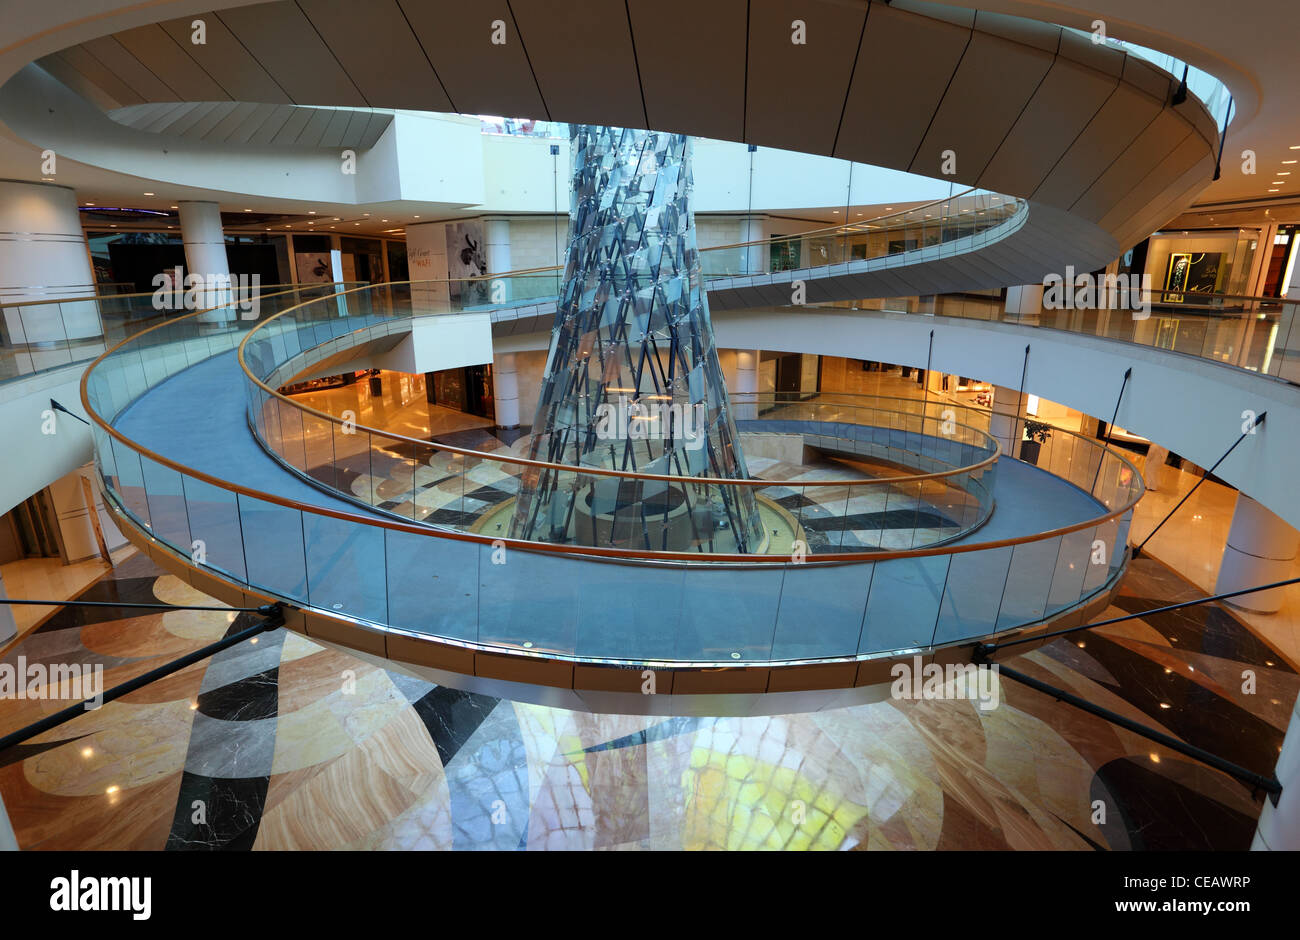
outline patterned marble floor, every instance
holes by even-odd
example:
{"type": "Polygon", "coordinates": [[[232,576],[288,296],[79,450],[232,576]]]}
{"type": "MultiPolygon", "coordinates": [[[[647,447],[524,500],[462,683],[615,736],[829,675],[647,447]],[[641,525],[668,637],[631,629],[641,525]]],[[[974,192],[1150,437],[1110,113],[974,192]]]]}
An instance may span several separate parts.
{"type": "MultiPolygon", "coordinates": [[[[808,545],[813,552],[866,550],[875,548],[904,549],[926,545],[951,537],[961,526],[960,520],[975,513],[958,490],[935,483],[894,486],[799,486],[806,482],[898,475],[899,469],[827,459],[808,465],[796,465],[765,458],[749,458],[748,465],[753,476],[785,484],[766,488],[760,492],[789,512],[805,530],[808,545]]],[[[334,485],[345,485],[356,498],[406,518],[459,528],[468,528],[493,507],[519,494],[518,466],[439,452],[418,465],[405,454],[380,450],[370,454],[370,473],[351,474],[341,479],[338,465],[312,475],[333,472],[334,485]]],[[[526,456],[526,437],[508,445],[485,430],[468,430],[439,440],[481,450],[526,456]]]]}
{"type": "MultiPolygon", "coordinates": [[[[52,849],[987,849],[1242,849],[1248,847],[1261,803],[1233,779],[1010,681],[1001,682],[1002,706],[986,712],[961,701],[892,701],[818,713],[754,718],[653,718],[573,713],[434,686],[278,631],[235,647],[0,755],[0,793],[21,847],[52,849]],[[1094,822],[1095,799],[1110,808],[1105,823],[1094,822]]],[[[1293,666],[1221,608],[1196,608],[1100,629],[1019,658],[1017,668],[1264,773],[1271,771],[1300,683],[1293,666]],[[1260,676],[1255,695],[1241,692],[1244,667],[1260,676]]],[[[220,612],[149,612],[111,607],[63,609],[1,652],[0,662],[101,663],[110,686],[244,626],[246,616],[220,612]]],[[[212,603],[137,555],[85,591],[86,599],[212,603]]],[[[1110,616],[1197,596],[1196,590],[1153,560],[1137,561],[1110,616]]],[[[63,702],[0,701],[0,734],[22,727],[63,702]]]]}

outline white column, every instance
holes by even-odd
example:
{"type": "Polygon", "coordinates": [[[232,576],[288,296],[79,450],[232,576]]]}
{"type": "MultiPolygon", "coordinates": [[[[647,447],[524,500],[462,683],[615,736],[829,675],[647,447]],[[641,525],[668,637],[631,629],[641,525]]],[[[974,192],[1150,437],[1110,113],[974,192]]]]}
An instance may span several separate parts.
{"type": "Polygon", "coordinates": [[[517,362],[514,354],[504,354],[494,357],[492,374],[496,425],[501,428],[516,428],[520,426],[520,406],[518,384],[517,362]]]}
{"type": "MultiPolygon", "coordinates": [[[[186,260],[187,275],[202,275],[205,290],[199,299],[200,310],[230,301],[230,290],[223,291],[216,285],[229,283],[230,273],[219,207],[218,203],[203,201],[179,201],[179,217],[186,260]]],[[[199,322],[218,323],[235,319],[236,311],[222,310],[198,316],[199,322]]]]}
{"type": "Polygon", "coordinates": [[[1007,295],[1004,308],[1009,317],[1019,319],[1033,321],[1042,310],[1043,287],[1040,283],[1036,285],[1012,286],[1007,288],[1007,295]]]}
{"type": "Polygon", "coordinates": [[[1271,798],[1266,796],[1251,850],[1293,851],[1300,850],[1300,697],[1297,697],[1275,770],[1275,776],[1284,788],[1275,807],[1271,798]]]}
{"type": "Polygon", "coordinates": [[[734,388],[740,400],[733,402],[733,417],[738,420],[749,420],[757,418],[757,405],[755,398],[758,391],[758,376],[760,352],[756,350],[736,350],[736,358],[734,388]]]}
{"type": "Polygon", "coordinates": [[[741,243],[755,243],[743,249],[742,268],[743,273],[752,274],[765,273],[768,267],[766,255],[767,245],[765,241],[764,224],[764,218],[752,216],[746,218],[742,221],[741,234],[741,243]]]}
{"type": "MultiPolygon", "coordinates": [[[[488,274],[493,275],[509,272],[513,269],[510,251],[510,224],[508,220],[496,219],[488,219],[486,225],[486,260],[488,274]]],[[[503,302],[512,299],[513,295],[511,280],[506,277],[500,280],[501,292],[497,294],[497,285],[495,281],[491,285],[491,295],[494,303],[498,300],[503,302]]]]}
{"type": "MultiPolygon", "coordinates": [[[[0,234],[6,240],[0,250],[0,302],[89,297],[95,295],[95,280],[73,190],[67,187],[38,183],[0,180],[0,234]]],[[[102,328],[97,306],[92,300],[80,303],[50,304],[5,308],[5,335],[14,345],[50,343],[101,336],[102,328]]]]}
{"type": "Polygon", "coordinates": [[[1016,389],[994,385],[993,412],[990,418],[990,434],[1000,442],[1004,457],[1017,458],[1023,425],[1019,418],[1023,416],[1021,410],[1020,396],[1016,389]]]}
{"type": "MultiPolygon", "coordinates": [[[[1300,543],[1300,534],[1293,528],[1265,507],[1243,493],[1239,493],[1214,593],[1223,593],[1286,579],[1291,575],[1300,543]]],[[[1283,606],[1285,587],[1230,598],[1227,603],[1248,610],[1266,613],[1276,612],[1283,606]]]]}

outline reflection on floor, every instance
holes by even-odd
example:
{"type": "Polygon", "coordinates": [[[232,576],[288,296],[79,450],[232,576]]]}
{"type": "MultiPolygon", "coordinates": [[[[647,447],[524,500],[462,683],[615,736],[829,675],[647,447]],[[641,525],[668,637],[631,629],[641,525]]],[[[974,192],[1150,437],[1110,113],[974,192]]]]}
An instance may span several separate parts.
{"type": "MultiPolygon", "coordinates": [[[[1214,593],[1224,548],[1238,497],[1236,490],[1207,479],[1148,543],[1146,550],[1172,568],[1207,594],[1214,593]]],[[[1271,643],[1296,667],[1300,667],[1300,583],[1283,589],[1283,606],[1276,613],[1266,614],[1234,609],[1234,614],[1271,643]]],[[[1130,538],[1135,545],[1141,543],[1201,478],[1171,467],[1165,469],[1160,490],[1146,494],[1135,509],[1130,538]]],[[[1300,559],[1296,560],[1289,577],[1300,577],[1300,559]]]]}
{"type": "Polygon", "coordinates": [[[425,376],[384,371],[380,378],[381,395],[373,395],[369,380],[364,379],[345,386],[293,395],[291,400],[341,418],[347,410],[353,413],[355,423],[362,426],[379,428],[408,437],[426,440],[469,428],[492,427],[493,421],[426,401],[425,376]]]}
{"type": "MultiPolygon", "coordinates": [[[[42,558],[36,557],[22,559],[0,565],[0,579],[7,597],[26,599],[64,599],[74,596],[110,570],[109,565],[97,557],[66,565],[57,557],[42,558]]],[[[19,636],[54,611],[52,607],[17,605],[12,608],[19,636]]],[[[128,544],[111,552],[113,560],[120,563],[137,550],[128,544]]]]}
{"type": "MultiPolygon", "coordinates": [[[[316,848],[587,849],[765,848],[788,849],[995,848],[1132,849],[1248,847],[1261,803],[1233,779],[1010,681],[1001,683],[1002,705],[984,712],[968,701],[895,701],[819,713],[755,718],[650,718],[572,713],[433,686],[279,631],[246,643],[0,754],[0,793],[22,848],[255,849],[316,848]]],[[[1153,616],[1061,641],[1014,661],[1019,669],[1266,774],[1272,770],[1300,677],[1227,611],[1211,607],[1153,616]],[[1246,667],[1259,675],[1256,695],[1241,692],[1246,667]]],[[[101,663],[110,686],[244,626],[244,616],[219,612],[149,612],[112,608],[62,609],[5,653],[0,662],[101,663]]],[[[209,603],[203,596],[136,555],[86,591],[87,599],[209,603]]],[[[1109,616],[1197,596],[1197,590],[1154,561],[1136,561],[1109,616]]],[[[0,704],[0,734],[19,728],[66,703],[13,699],[0,704]]]]}

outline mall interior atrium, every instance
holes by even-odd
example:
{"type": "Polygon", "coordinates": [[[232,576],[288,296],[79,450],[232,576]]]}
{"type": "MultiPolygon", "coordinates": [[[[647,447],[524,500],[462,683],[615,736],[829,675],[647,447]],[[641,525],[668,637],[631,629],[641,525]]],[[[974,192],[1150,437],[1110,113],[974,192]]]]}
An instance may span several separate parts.
{"type": "Polygon", "coordinates": [[[1300,849],[1300,117],[1292,3],[1135,0],[565,0],[154,0],[0,1],[0,849],[21,850],[979,850],[1268,852],[1300,849]]]}

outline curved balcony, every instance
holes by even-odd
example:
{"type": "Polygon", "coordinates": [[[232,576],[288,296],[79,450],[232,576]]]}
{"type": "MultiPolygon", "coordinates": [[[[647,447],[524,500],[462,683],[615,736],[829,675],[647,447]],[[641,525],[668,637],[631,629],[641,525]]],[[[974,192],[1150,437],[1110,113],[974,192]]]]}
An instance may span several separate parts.
{"type": "MultiPolygon", "coordinates": [[[[94,422],[98,466],[108,502],[128,534],[161,563],[205,591],[243,603],[281,601],[291,608],[289,624],[317,639],[403,663],[470,688],[505,682],[517,697],[636,711],[690,709],[694,695],[716,696],[708,707],[740,711],[793,706],[759,704],[760,696],[789,692],[826,705],[825,695],[874,698],[895,659],[920,654],[967,660],[975,640],[1081,618],[1107,603],[1125,567],[1128,518],[1143,489],[1139,475],[1123,456],[1081,436],[1061,434],[1035,466],[1002,457],[991,490],[993,511],[982,527],[946,542],[905,550],[875,547],[811,555],[654,551],[612,545],[544,544],[402,520],[305,482],[260,447],[249,431],[236,347],[258,322],[231,319],[214,335],[192,316],[169,321],[125,341],[99,358],[83,379],[83,401],[94,422]],[[658,697],[640,694],[646,669],[658,676],[658,697]]],[[[287,300],[262,304],[271,358],[262,367],[301,352],[299,321],[317,345],[362,335],[409,315],[386,284],[292,307],[287,300]],[[298,316],[330,308],[332,317],[298,316]]],[[[262,404],[264,437],[292,441],[269,431],[264,417],[303,412],[271,395],[262,404]]],[[[457,311],[424,300],[412,304],[435,319],[457,311]]],[[[822,429],[843,427],[842,415],[820,414],[822,429]]],[[[501,454],[460,455],[478,461],[500,461],[501,454]]]]}
{"type": "MultiPolygon", "coordinates": [[[[912,549],[954,540],[981,526],[992,512],[998,443],[986,430],[969,426],[954,409],[918,410],[915,401],[864,397],[855,405],[783,401],[771,396],[737,396],[732,407],[741,436],[774,438],[785,451],[806,446],[876,464],[884,472],[866,479],[849,471],[829,479],[774,482],[657,475],[625,470],[562,466],[502,452],[486,452],[408,437],[314,409],[276,390],[317,364],[320,351],[366,340],[413,315],[411,293],[418,285],[381,285],[295,306],[264,320],[241,341],[239,352],[247,396],[249,426],[263,447],[288,470],[343,497],[402,519],[495,536],[506,535],[521,484],[545,470],[555,471],[562,487],[577,494],[578,513],[550,533],[549,543],[663,551],[676,528],[679,534],[693,526],[685,506],[715,507],[689,539],[701,554],[734,554],[729,515],[744,489],[755,493],[769,538],[762,551],[788,556],[800,542],[812,554],[871,548],[912,549]],[[887,528],[854,530],[851,518],[868,512],[905,520],[887,528]],[[652,487],[663,489],[663,517],[634,509],[652,487]],[[835,532],[834,538],[809,536],[805,515],[818,533],[835,532]]],[[[637,399],[624,410],[626,423],[645,422],[646,435],[655,434],[658,420],[683,419],[684,415],[637,399]]]]}
{"type": "MultiPolygon", "coordinates": [[[[0,303],[0,383],[94,359],[107,349],[143,329],[195,308],[219,308],[222,303],[209,303],[184,291],[116,292],[123,284],[96,285],[90,285],[71,291],[71,296],[26,298],[0,303]]],[[[294,284],[261,285],[260,290],[275,292],[293,289],[294,284]]]]}

